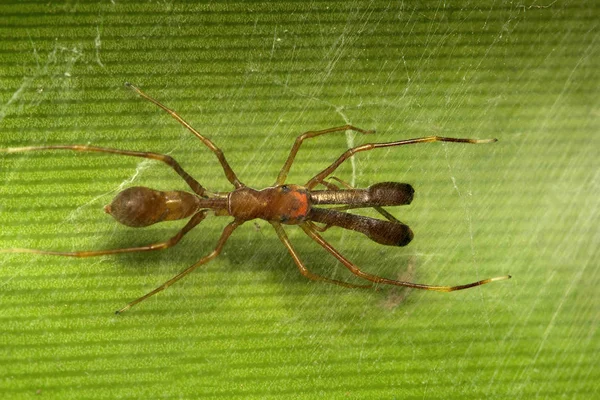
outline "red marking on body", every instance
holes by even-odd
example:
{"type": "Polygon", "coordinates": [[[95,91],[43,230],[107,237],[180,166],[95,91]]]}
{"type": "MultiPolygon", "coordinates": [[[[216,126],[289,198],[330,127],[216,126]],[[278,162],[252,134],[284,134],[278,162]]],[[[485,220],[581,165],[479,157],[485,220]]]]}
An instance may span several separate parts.
{"type": "Polygon", "coordinates": [[[294,198],[294,204],[295,206],[293,210],[291,210],[290,217],[295,219],[305,217],[309,210],[308,196],[306,192],[294,191],[290,194],[292,194],[294,198]]]}

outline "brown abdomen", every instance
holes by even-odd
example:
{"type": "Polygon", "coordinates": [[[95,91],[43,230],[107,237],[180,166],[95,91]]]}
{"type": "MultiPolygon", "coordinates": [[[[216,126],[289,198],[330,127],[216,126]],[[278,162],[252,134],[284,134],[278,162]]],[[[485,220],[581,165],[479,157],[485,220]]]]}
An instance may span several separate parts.
{"type": "Polygon", "coordinates": [[[162,221],[183,219],[188,217],[198,210],[198,198],[192,194],[181,191],[170,191],[164,192],[151,189],[144,187],[131,187],[119,193],[114,199],[110,205],[105,206],[105,211],[111,215],[120,223],[132,227],[145,227],[162,221]]]}

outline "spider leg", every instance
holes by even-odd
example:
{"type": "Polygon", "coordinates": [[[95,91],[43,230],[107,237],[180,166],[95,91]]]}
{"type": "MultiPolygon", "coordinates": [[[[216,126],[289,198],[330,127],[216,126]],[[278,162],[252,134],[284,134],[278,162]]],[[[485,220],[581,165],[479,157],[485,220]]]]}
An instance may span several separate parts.
{"type": "Polygon", "coordinates": [[[444,292],[448,292],[465,289],[501,280],[510,279],[510,275],[492,278],[479,281],[463,285],[453,286],[439,286],[420,284],[389,279],[367,273],[363,271],[343,256],[317,233],[313,230],[311,226],[307,224],[301,224],[300,226],[308,236],[320,245],[336,258],[354,274],[364,279],[377,283],[408,287],[418,289],[444,292]]]}
{"type": "Polygon", "coordinates": [[[275,185],[282,185],[286,179],[292,164],[303,141],[306,139],[330,133],[339,132],[350,130],[365,134],[370,134],[375,132],[372,130],[365,130],[349,125],[346,125],[317,131],[308,131],[297,137],[297,138],[289,154],[287,159],[278,176],[275,185]]]}
{"type": "Polygon", "coordinates": [[[222,151],[209,139],[202,135],[180,116],[177,113],[151,97],[135,86],[127,82],[125,85],[135,91],[138,95],[151,102],[171,115],[176,120],[202,141],[204,145],[210,149],[217,157],[221,165],[228,180],[237,188],[245,186],[243,183],[241,183],[227,161],[222,151]]]}
{"type": "Polygon", "coordinates": [[[194,192],[201,196],[205,197],[206,190],[193,178],[185,171],[175,159],[168,155],[150,152],[143,152],[123,150],[118,149],[84,145],[52,145],[48,146],[33,146],[9,148],[0,149],[0,153],[11,153],[35,151],[56,150],[69,150],[81,152],[87,152],[106,153],[129,156],[151,159],[163,162],[172,168],[190,187],[194,192]]]}
{"type": "Polygon", "coordinates": [[[183,236],[201,222],[206,216],[206,211],[202,210],[194,215],[178,233],[166,241],[137,247],[115,249],[92,251],[63,252],[22,248],[0,249],[0,253],[25,253],[45,255],[61,256],[83,258],[108,255],[126,253],[141,252],[159,250],[163,250],[174,246],[180,241],[183,236]]]}
{"type": "Polygon", "coordinates": [[[280,223],[272,221],[270,221],[281,241],[287,249],[302,275],[309,279],[317,281],[322,281],[338,285],[349,288],[372,288],[374,285],[357,285],[341,281],[328,278],[315,274],[308,270],[291,244],[288,237],[280,223]]]}
{"type": "Polygon", "coordinates": [[[345,161],[355,154],[359,152],[372,150],[378,148],[392,147],[420,143],[443,142],[452,142],[478,144],[497,142],[497,139],[475,139],[453,138],[434,136],[383,143],[370,143],[354,147],[346,151],[335,161],[331,165],[309,180],[305,186],[309,190],[313,188],[332,173],[345,161]]]}
{"type": "Polygon", "coordinates": [[[164,283],[155,289],[141,297],[129,303],[125,306],[117,311],[116,314],[122,313],[150,297],[166,289],[173,284],[186,276],[195,270],[196,268],[209,262],[219,255],[226,242],[234,230],[244,222],[235,220],[234,220],[225,227],[215,248],[212,252],[164,283]]]}

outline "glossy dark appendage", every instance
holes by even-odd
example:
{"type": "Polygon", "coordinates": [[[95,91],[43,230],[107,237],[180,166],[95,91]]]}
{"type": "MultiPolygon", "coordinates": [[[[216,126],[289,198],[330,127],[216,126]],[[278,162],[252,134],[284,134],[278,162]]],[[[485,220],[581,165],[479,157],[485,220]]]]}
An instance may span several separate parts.
{"type": "Polygon", "coordinates": [[[409,205],[412,202],[414,194],[414,190],[410,184],[394,182],[381,182],[373,185],[365,189],[329,190],[314,190],[310,192],[310,196],[312,204],[344,204],[344,205],[365,207],[409,205]]]}
{"type": "Polygon", "coordinates": [[[309,218],[311,221],[325,224],[329,226],[335,226],[356,231],[362,233],[374,241],[380,244],[392,246],[404,246],[411,242],[414,236],[412,230],[406,225],[401,223],[384,220],[347,213],[329,209],[313,208],[310,213],[309,218]]]}

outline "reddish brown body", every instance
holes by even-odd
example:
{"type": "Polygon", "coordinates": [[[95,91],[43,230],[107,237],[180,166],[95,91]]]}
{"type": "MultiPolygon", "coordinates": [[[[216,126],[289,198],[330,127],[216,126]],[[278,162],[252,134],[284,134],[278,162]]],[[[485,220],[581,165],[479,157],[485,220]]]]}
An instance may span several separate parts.
{"type": "Polygon", "coordinates": [[[362,233],[377,243],[394,246],[406,246],[413,238],[413,233],[408,226],[392,218],[388,221],[338,211],[330,209],[314,207],[314,204],[341,205],[368,207],[396,206],[410,204],[413,198],[414,190],[411,185],[393,182],[386,182],[373,185],[366,189],[328,190],[311,192],[301,185],[282,185],[256,190],[245,186],[234,190],[225,197],[215,197],[205,198],[185,192],[177,191],[164,192],[142,187],[133,187],[125,190],[117,195],[111,204],[105,206],[105,211],[113,216],[118,222],[131,227],[145,227],[162,221],[184,219],[204,209],[213,209],[217,215],[230,215],[237,221],[242,222],[254,219],[262,219],[269,222],[290,225],[296,225],[311,221],[322,223],[327,227],[336,226],[362,233]]]}
{"type": "Polygon", "coordinates": [[[311,207],[310,198],[308,192],[304,187],[297,185],[281,185],[279,186],[271,187],[261,190],[257,190],[245,187],[230,192],[228,196],[228,213],[235,218],[245,221],[258,218],[268,221],[273,221],[292,225],[304,222],[309,214],[311,207]]]}
{"type": "Polygon", "coordinates": [[[111,203],[105,207],[105,211],[114,217],[118,222],[131,227],[144,227],[160,222],[187,218],[202,209],[211,208],[219,215],[229,215],[240,221],[246,221],[259,218],[268,221],[273,221],[291,225],[301,223],[306,220],[311,210],[311,201],[308,191],[303,187],[296,185],[282,185],[258,190],[247,187],[240,188],[231,192],[225,197],[204,198],[187,192],[177,191],[159,191],[143,187],[133,187],[120,192],[111,203]]]}
{"type": "Polygon", "coordinates": [[[160,286],[123,307],[117,313],[125,311],[151,296],[165,289],[194,270],[217,256],[234,230],[246,221],[258,218],[270,223],[302,274],[310,279],[328,282],[347,287],[369,288],[376,284],[385,284],[445,292],[464,289],[511,277],[504,276],[457,286],[436,286],[393,280],[364,272],[342,255],[318,234],[334,226],[361,233],[377,243],[393,246],[406,246],[413,238],[412,230],[381,207],[411,204],[414,193],[412,186],[404,183],[390,182],[377,183],[366,189],[356,189],[331,174],[345,161],[356,153],[373,149],[432,142],[491,143],[496,139],[481,140],[440,137],[435,136],[384,143],[368,143],[347,150],[336,160],[302,186],[285,184],[288,172],[304,139],[332,133],[350,130],[365,134],[374,133],[349,125],[304,133],[297,138],[273,186],[260,190],[249,188],[240,181],[228,163],[222,151],[192,127],[176,113],[132,85],[126,84],[143,97],[167,112],[192,133],[217,157],[229,182],[234,186],[234,190],[226,194],[209,193],[171,157],[163,154],[123,150],[84,145],[59,145],[0,149],[3,153],[46,150],[66,150],[117,154],[161,161],[171,167],[188,185],[194,193],[179,191],[159,191],[143,187],[128,188],[117,195],[104,209],[119,222],[130,227],[145,227],[159,222],[189,218],[185,226],[167,241],[136,247],[94,251],[63,252],[28,249],[7,249],[0,252],[15,252],[77,257],[89,257],[121,253],[160,250],[174,246],[188,232],[199,224],[211,209],[217,216],[230,216],[234,218],[225,228],[213,251],[160,286]],[[314,274],[308,270],[296,252],[286,234],[282,224],[300,226],[309,237],[337,259],[355,275],[371,283],[364,285],[350,283],[314,274]],[[349,209],[370,207],[383,216],[385,220],[344,212],[349,209]],[[339,182],[345,188],[341,188],[326,179],[339,182]],[[327,190],[313,190],[318,185],[324,186],[327,190]]]}

